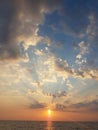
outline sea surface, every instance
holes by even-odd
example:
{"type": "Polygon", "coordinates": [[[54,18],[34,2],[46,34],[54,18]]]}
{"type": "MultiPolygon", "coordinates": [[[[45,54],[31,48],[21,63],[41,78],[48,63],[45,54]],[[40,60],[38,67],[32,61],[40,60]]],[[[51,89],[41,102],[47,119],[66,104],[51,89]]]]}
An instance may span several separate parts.
{"type": "Polygon", "coordinates": [[[49,121],[45,122],[46,121],[0,121],[0,130],[98,130],[98,122],[60,122],[58,121],[59,122],[53,121],[54,122],[49,121]]]}

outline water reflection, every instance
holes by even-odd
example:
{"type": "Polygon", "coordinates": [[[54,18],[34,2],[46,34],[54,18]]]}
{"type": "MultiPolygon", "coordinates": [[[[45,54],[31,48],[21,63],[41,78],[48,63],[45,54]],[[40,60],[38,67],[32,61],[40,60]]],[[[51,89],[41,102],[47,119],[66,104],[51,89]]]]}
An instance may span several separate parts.
{"type": "Polygon", "coordinates": [[[50,121],[47,121],[47,125],[45,130],[55,130],[53,128],[53,124],[52,123],[54,122],[50,121]]]}

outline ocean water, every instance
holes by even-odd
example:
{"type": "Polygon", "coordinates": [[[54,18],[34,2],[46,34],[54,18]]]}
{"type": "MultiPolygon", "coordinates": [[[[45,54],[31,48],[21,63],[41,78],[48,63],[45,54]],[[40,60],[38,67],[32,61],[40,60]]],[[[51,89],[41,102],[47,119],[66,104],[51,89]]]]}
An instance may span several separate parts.
{"type": "Polygon", "coordinates": [[[54,121],[56,122],[51,122],[47,121],[49,122],[41,121],[0,121],[0,130],[98,130],[98,122],[60,122],[58,121],[59,122],[54,121]]]}

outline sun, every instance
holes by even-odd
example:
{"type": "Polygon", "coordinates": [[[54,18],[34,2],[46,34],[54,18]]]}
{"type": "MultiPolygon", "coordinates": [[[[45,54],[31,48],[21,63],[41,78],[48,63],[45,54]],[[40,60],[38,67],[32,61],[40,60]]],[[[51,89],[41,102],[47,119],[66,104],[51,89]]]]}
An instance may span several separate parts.
{"type": "Polygon", "coordinates": [[[49,118],[51,115],[51,111],[52,110],[48,109],[48,114],[49,118]]]}

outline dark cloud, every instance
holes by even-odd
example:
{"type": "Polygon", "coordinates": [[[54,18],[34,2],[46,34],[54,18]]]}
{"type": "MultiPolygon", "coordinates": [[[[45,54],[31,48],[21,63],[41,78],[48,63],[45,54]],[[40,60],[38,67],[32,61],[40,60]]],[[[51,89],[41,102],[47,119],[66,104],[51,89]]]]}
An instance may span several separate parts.
{"type": "Polygon", "coordinates": [[[62,97],[66,97],[67,96],[67,92],[65,91],[58,91],[58,92],[52,95],[52,102],[54,102],[60,98],[62,97]]]}
{"type": "Polygon", "coordinates": [[[62,104],[56,104],[56,106],[55,106],[57,111],[64,111],[66,108],[66,106],[62,104]]]}
{"type": "Polygon", "coordinates": [[[66,97],[67,96],[67,92],[61,89],[62,90],[55,90],[55,91],[51,89],[52,90],[47,91],[49,90],[43,90],[43,94],[46,96],[48,96],[52,97],[52,103],[57,101],[59,99],[63,97],[66,97]]]}
{"type": "Polygon", "coordinates": [[[53,96],[53,101],[57,98],[63,97],[67,95],[65,91],[59,91],[51,96],[53,96]]]}
{"type": "Polygon", "coordinates": [[[67,95],[66,91],[60,90],[61,91],[57,90],[59,91],[56,90],[54,93],[51,89],[51,92],[46,91],[48,90],[43,90],[43,94],[47,96],[52,96],[54,98],[59,98],[67,95]]]}
{"type": "Polygon", "coordinates": [[[55,105],[55,109],[59,111],[63,111],[76,112],[98,112],[98,100],[95,100],[91,101],[85,102],[81,102],[74,104],[70,103],[72,104],[66,104],[65,106],[66,101],[64,104],[57,104],[55,105]]]}
{"type": "Polygon", "coordinates": [[[13,37],[11,40],[11,33],[14,33],[16,30],[16,28],[14,28],[12,22],[14,18],[16,13],[17,13],[17,5],[15,0],[14,1],[12,0],[6,1],[8,0],[1,0],[0,3],[0,59],[11,58],[16,58],[20,55],[19,52],[18,46],[16,44],[13,37]]]}
{"type": "Polygon", "coordinates": [[[47,105],[45,103],[41,103],[37,101],[33,101],[35,102],[33,103],[28,107],[31,109],[37,109],[46,108],[47,105]]]}
{"type": "Polygon", "coordinates": [[[22,1],[16,0],[8,0],[10,1],[4,0],[0,0],[0,59],[6,59],[13,58],[11,59],[17,58],[20,56],[20,52],[18,44],[23,41],[25,42],[28,39],[32,40],[31,39],[35,36],[33,36],[38,25],[39,24],[43,22],[44,16],[43,14],[49,12],[53,11],[54,9],[58,8],[59,4],[58,0],[56,1],[56,5],[55,2],[55,0],[48,1],[44,0],[43,1],[39,0],[38,1],[34,0],[20,0],[22,1]]]}
{"type": "Polygon", "coordinates": [[[79,108],[81,112],[83,109],[84,113],[86,111],[92,111],[94,112],[98,111],[98,100],[94,100],[94,101],[85,102],[74,104],[73,103],[72,107],[79,110],[79,108]]]}

